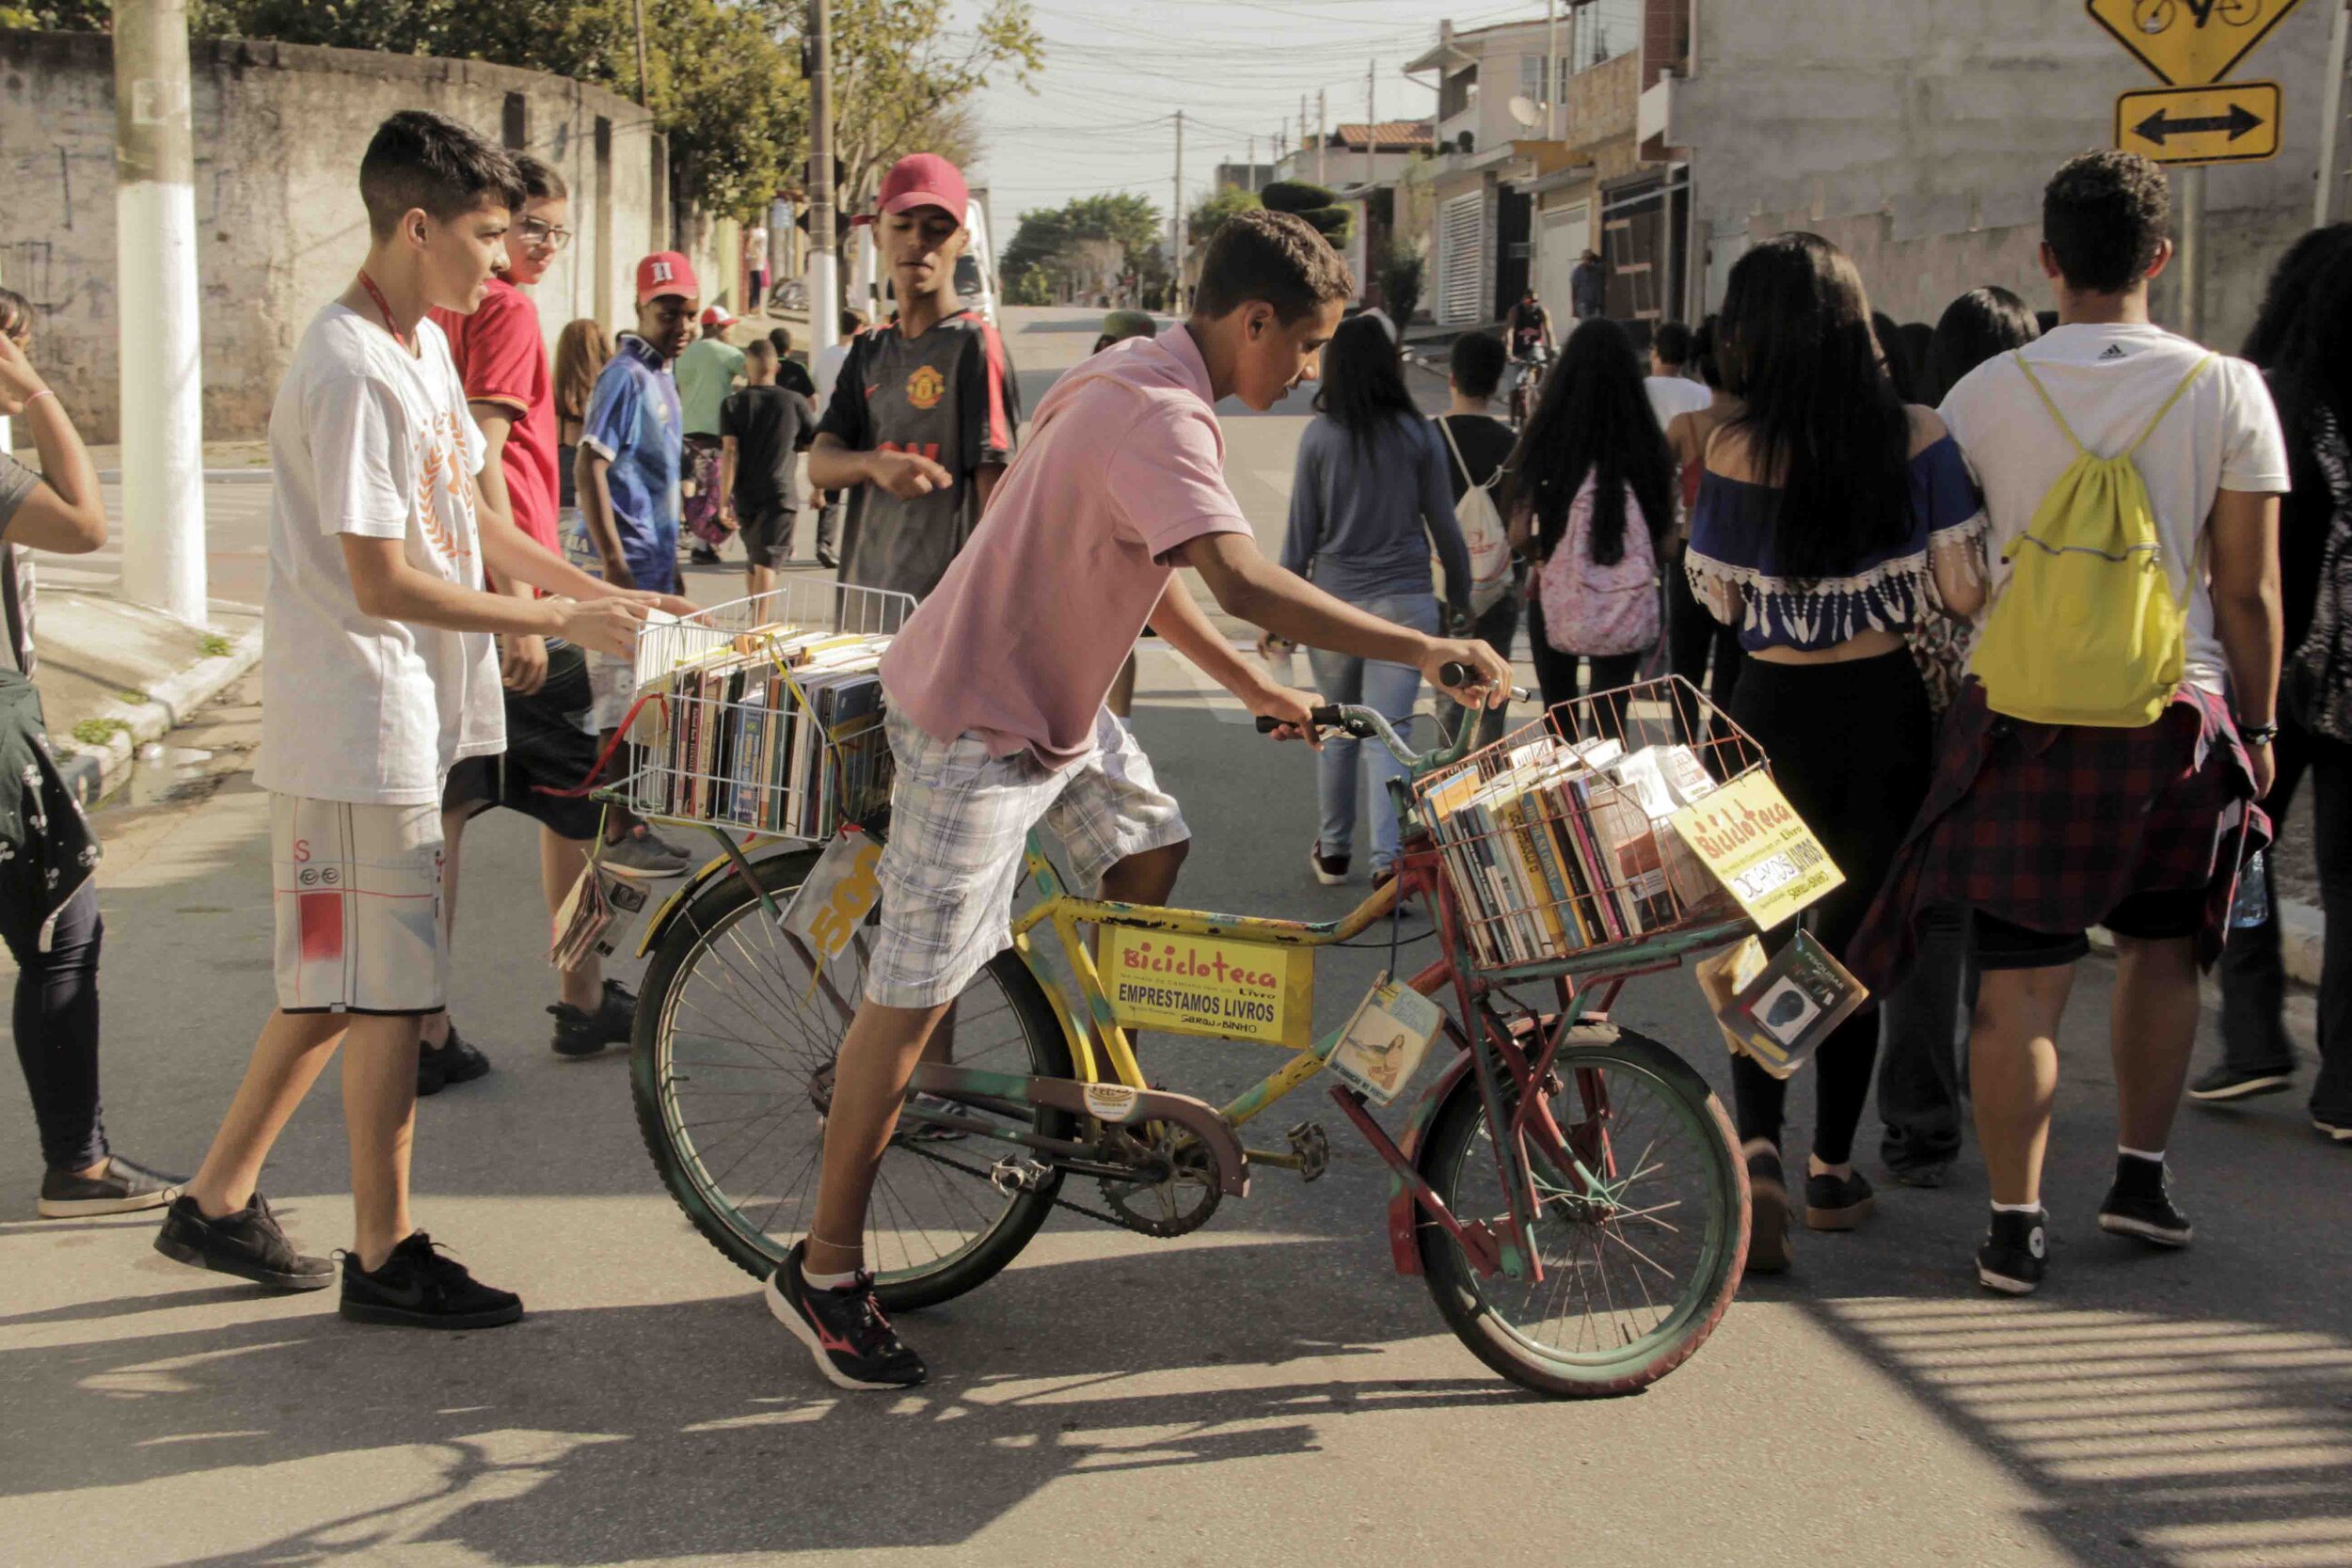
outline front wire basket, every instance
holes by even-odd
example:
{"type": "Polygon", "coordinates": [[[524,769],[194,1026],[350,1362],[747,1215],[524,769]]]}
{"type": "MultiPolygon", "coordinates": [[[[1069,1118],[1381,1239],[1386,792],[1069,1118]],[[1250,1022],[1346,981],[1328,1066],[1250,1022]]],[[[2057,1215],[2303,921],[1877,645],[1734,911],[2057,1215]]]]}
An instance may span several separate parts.
{"type": "Polygon", "coordinates": [[[892,776],[878,681],[859,678],[914,608],[911,595],[803,577],[787,578],[771,592],[708,608],[689,618],[646,627],[639,641],[636,699],[629,728],[631,770],[612,794],[640,816],[671,824],[711,826],[769,837],[820,842],[887,800],[892,776]],[[838,681],[818,667],[790,667],[814,641],[858,663],[838,681]]]}
{"type": "Polygon", "coordinates": [[[1437,840],[1475,964],[1485,970],[1516,969],[1626,946],[1738,917],[1737,905],[1667,821],[1676,809],[1750,772],[1769,770],[1762,749],[1688,680],[1667,677],[1570,701],[1459,762],[1414,781],[1419,814],[1437,840]]]}

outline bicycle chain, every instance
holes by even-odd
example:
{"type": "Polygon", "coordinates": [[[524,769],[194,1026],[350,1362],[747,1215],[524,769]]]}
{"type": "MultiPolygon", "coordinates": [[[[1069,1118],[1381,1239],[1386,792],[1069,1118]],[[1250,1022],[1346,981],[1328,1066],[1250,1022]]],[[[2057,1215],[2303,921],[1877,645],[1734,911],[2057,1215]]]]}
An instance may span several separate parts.
{"type": "MultiPolygon", "coordinates": [[[[902,1146],[906,1150],[975,1177],[994,1185],[992,1172],[955,1160],[915,1142],[910,1142],[902,1146]]],[[[1057,1193],[1049,1199],[1051,1203],[1094,1220],[1123,1229],[1133,1228],[1118,1216],[1089,1208],[1082,1204],[1061,1197],[1057,1193]]]]}

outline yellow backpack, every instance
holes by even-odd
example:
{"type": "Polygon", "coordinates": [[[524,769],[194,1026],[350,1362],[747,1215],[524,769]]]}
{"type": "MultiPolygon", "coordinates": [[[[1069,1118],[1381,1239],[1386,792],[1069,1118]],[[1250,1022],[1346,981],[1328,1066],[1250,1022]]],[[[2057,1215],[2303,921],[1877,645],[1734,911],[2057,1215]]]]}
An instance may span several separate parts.
{"type": "Polygon", "coordinates": [[[2027,531],[2002,555],[2013,571],[1981,630],[1969,665],[1994,712],[2035,722],[2111,727],[2141,727],[2158,719],[2182,680],[2185,665],[2186,609],[2171,591],[2154,512],[2134,457],[2154,429],[2214,361],[2210,355],[2200,361],[2127,449],[2114,457],[2100,457],[2084,448],[2022,356],[2012,357],[2078,455],[2041,500],[2027,531]]]}

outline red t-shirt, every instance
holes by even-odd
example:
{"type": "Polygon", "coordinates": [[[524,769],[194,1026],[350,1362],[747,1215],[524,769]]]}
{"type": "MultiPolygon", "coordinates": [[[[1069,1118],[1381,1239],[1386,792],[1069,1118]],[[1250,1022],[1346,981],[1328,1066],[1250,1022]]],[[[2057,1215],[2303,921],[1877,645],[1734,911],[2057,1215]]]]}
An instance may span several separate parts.
{"type": "Polygon", "coordinates": [[[429,313],[448,338],[468,401],[507,405],[516,417],[502,449],[502,469],[516,526],[551,552],[559,553],[558,435],[549,366],[535,306],[526,293],[501,277],[493,277],[481,306],[469,316],[436,309],[429,313]]]}

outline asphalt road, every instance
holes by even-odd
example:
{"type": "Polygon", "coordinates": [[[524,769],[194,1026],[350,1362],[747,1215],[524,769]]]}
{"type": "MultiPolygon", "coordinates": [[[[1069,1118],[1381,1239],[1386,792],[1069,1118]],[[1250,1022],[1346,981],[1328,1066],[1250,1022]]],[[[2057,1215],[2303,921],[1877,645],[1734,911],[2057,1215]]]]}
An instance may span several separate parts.
{"type": "MultiPolygon", "coordinates": [[[[936,1373],[917,1393],[847,1397],[819,1383],[739,1275],[684,1224],[639,1146],[621,1058],[563,1063],[545,1050],[544,925],[530,827],[494,815],[469,835],[453,1005],[499,1070],[421,1106],[416,1165],[419,1221],[532,1308],[516,1328],[436,1339],[342,1325],[326,1297],[276,1299],[171,1265],[148,1248],[152,1220],[36,1221],[31,1120],[16,1094],[0,1095],[0,1122],[20,1180],[0,1214],[0,1562],[596,1564],[809,1560],[1011,1562],[1391,1560],[1754,1563],[2335,1564],[2352,1561],[2352,1288],[2344,1250],[2345,1163],[2278,1099],[2233,1117],[2185,1114],[2173,1149],[2200,1242],[2183,1255],[2149,1255],[2092,1227],[2112,1148],[2104,963],[2087,965],[2070,1017],[2052,1171],[2053,1278],[2032,1301],[1986,1298],[1968,1269],[1986,1195],[1972,1161],[1943,1192],[1884,1188],[1874,1224],[1855,1235],[1801,1237],[1794,1274],[1751,1283],[1699,1356],[1640,1398],[1573,1405],[1529,1398],[1495,1379],[1447,1334],[1420,1283],[1392,1274],[1382,1230],[1386,1173],[1327,1109],[1337,1159],[1313,1186],[1272,1170],[1196,1235],[1164,1243],[1063,1216],[988,1288],[900,1323],[936,1373]]],[[[108,1122],[126,1153],[183,1169],[199,1158],[270,999],[265,801],[238,766],[257,721],[250,684],[176,738],[214,753],[169,799],[104,819],[108,1122]]],[[[1235,911],[1331,916],[1365,892],[1315,887],[1302,864],[1315,816],[1311,756],[1257,738],[1239,714],[1158,655],[1147,660],[1136,725],[1197,832],[1183,899],[1235,911]]],[[[326,1084],[292,1124],[265,1180],[292,1230],[319,1249],[348,1234],[341,1107],[326,1084]]],[[[1230,420],[1234,485],[1271,544],[1302,415],[1230,420]]],[[[1629,987],[1619,1018],[1677,1046],[1724,1087],[1723,1048],[1684,974],[1629,987]]],[[[1149,1065],[1168,1085],[1219,1099],[1268,1070],[1268,1052],[1152,1038],[1149,1065]]],[[[1009,336],[1029,396],[1091,341],[1092,318],[1015,311],[1009,336]]],[[[1345,950],[1321,972],[1318,1026],[1336,1025],[1387,955],[1345,950]]],[[[1805,1148],[1811,1093],[1798,1087],[1789,1147],[1805,1148]]]]}

